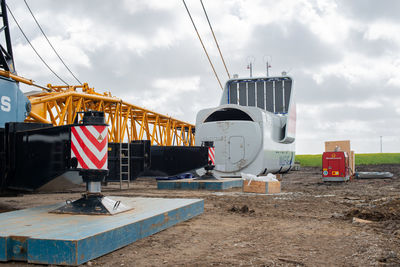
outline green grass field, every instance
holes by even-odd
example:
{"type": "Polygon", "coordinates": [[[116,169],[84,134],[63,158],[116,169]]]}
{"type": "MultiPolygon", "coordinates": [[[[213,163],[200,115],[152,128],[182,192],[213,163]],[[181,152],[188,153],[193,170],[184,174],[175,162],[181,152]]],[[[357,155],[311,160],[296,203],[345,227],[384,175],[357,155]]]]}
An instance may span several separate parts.
{"type": "MultiPolygon", "coordinates": [[[[400,164],[400,153],[373,153],[369,154],[355,154],[355,161],[356,165],[366,165],[389,164],[400,164]]],[[[313,166],[318,167],[322,166],[322,154],[317,154],[315,155],[296,155],[295,161],[300,162],[301,166],[313,166]]]]}

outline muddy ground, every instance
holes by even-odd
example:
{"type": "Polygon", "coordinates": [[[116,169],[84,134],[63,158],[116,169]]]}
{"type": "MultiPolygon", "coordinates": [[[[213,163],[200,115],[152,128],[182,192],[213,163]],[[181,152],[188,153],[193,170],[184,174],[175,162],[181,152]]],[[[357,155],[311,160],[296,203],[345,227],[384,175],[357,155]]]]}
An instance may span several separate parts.
{"type": "MultiPolygon", "coordinates": [[[[238,188],[222,192],[198,191],[179,191],[157,190],[155,180],[142,178],[132,183],[130,189],[118,190],[116,185],[107,186],[105,193],[112,195],[159,197],[174,198],[201,198],[205,200],[205,210],[204,214],[134,243],[112,253],[91,261],[85,265],[97,266],[209,266],[213,265],[302,266],[400,266],[400,165],[360,166],[358,171],[391,171],[394,175],[392,179],[356,180],[351,182],[327,184],[322,182],[320,168],[306,168],[284,175],[282,182],[282,193],[277,195],[242,194],[238,188]]],[[[17,197],[0,197],[0,210],[20,209],[58,202],[70,198],[77,198],[81,195],[75,191],[71,193],[25,195],[17,197]]],[[[8,263],[3,265],[25,265],[21,263],[8,263]]]]}

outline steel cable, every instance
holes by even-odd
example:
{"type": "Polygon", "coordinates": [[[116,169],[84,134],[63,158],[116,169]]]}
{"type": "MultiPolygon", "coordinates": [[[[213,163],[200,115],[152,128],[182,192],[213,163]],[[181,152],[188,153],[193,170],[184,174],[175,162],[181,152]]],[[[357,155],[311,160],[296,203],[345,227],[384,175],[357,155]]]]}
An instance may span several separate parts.
{"type": "Polygon", "coordinates": [[[226,71],[229,78],[230,80],[230,74],[228,70],[223,56],[221,51],[217,40],[212,27],[207,13],[202,0],[200,0],[201,4],[203,9],[209,25],[211,31],[217,47],[222,61],[226,71]]]}
{"type": "Polygon", "coordinates": [[[197,29],[191,15],[185,2],[185,0],[182,0],[188,14],[195,30],[202,46],[205,52],[209,62],[211,66],[221,88],[223,91],[223,87],[217,74],[214,67],[213,63],[212,63],[207,51],[205,47],[197,29]]]}
{"type": "Polygon", "coordinates": [[[64,61],[55,49],[51,43],[47,36],[44,32],[41,26],[34,15],[28,4],[26,0],[24,0],[25,3],[28,9],[36,23],[43,35],[53,50],[54,52],[60,60],[65,67],[69,72],[75,79],[78,83],[82,85],[81,81],[77,78],[66,64],[64,61]]]}
{"type": "Polygon", "coordinates": [[[17,21],[8,5],[7,4],[7,8],[13,19],[21,32],[25,38],[26,40],[29,44],[36,54],[49,70],[61,81],[66,85],[69,86],[69,84],[64,81],[45,61],[40,55],[34,47],[26,35],[17,21]]]}

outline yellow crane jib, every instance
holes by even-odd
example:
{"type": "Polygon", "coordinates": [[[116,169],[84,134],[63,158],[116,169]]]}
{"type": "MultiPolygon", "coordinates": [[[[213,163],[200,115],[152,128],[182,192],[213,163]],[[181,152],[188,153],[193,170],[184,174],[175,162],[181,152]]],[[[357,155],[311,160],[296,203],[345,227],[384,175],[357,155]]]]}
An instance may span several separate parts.
{"type": "Polygon", "coordinates": [[[109,126],[108,132],[109,136],[109,142],[130,142],[134,140],[150,140],[152,145],[167,146],[194,146],[194,135],[195,129],[194,125],[133,105],[113,96],[108,92],[102,94],[95,92],[94,88],[90,88],[87,83],[75,86],[54,86],[50,84],[47,85],[47,90],[32,94],[28,96],[32,106],[32,110],[25,122],[31,122],[50,123],[56,126],[72,124],[78,121],[82,115],[80,112],[92,110],[105,112],[106,122],[109,126]]]}

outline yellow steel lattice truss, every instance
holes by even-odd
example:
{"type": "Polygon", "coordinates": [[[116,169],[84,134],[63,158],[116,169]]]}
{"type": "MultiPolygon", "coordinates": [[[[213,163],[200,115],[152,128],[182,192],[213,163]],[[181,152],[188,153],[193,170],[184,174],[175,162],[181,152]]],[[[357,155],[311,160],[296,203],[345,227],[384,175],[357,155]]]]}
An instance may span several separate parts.
{"type": "Polygon", "coordinates": [[[173,145],[182,146],[194,146],[194,125],[136,106],[114,97],[109,93],[100,94],[96,92],[86,84],[78,86],[54,86],[48,84],[49,92],[39,92],[28,96],[32,106],[32,110],[25,121],[30,122],[50,123],[56,126],[71,124],[82,119],[82,114],[77,112],[89,111],[90,110],[101,111],[105,112],[106,122],[109,126],[109,142],[129,142],[135,140],[150,140],[152,145],[169,146],[173,145]]]}

